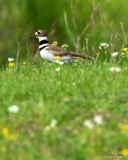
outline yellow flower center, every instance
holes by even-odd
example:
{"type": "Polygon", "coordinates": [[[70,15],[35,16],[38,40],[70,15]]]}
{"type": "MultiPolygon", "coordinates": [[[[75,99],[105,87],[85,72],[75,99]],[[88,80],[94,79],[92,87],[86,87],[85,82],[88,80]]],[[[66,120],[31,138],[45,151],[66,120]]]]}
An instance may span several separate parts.
{"type": "Polygon", "coordinates": [[[123,149],[121,152],[121,154],[125,155],[124,156],[128,155],[128,149],[126,148],[127,149],[123,149]]]}
{"type": "Polygon", "coordinates": [[[17,136],[15,134],[11,134],[10,137],[10,139],[14,141],[17,140],[17,136]]]}
{"type": "Polygon", "coordinates": [[[16,64],[13,62],[9,62],[8,66],[11,67],[12,67],[16,64]]]}
{"type": "Polygon", "coordinates": [[[4,136],[8,135],[9,132],[8,128],[3,128],[2,131],[2,135],[4,136]]]}
{"type": "Polygon", "coordinates": [[[128,52],[128,48],[123,48],[122,51],[126,52],[127,50],[128,52]]]}
{"type": "Polygon", "coordinates": [[[53,58],[56,60],[61,60],[60,56],[57,56],[53,58]]]}
{"type": "Polygon", "coordinates": [[[120,123],[119,126],[120,129],[127,130],[128,132],[128,124],[126,124],[120,123]]]}

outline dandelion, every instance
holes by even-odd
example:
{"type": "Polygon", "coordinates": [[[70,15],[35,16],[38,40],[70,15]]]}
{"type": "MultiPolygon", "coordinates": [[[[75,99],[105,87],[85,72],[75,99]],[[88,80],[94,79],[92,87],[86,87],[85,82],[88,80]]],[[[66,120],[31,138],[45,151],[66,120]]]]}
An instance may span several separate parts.
{"type": "Polygon", "coordinates": [[[9,132],[8,128],[3,128],[2,130],[2,134],[3,136],[7,136],[9,132]]]}
{"type": "Polygon", "coordinates": [[[97,114],[94,118],[94,121],[98,124],[102,124],[102,116],[98,115],[97,114]]]}
{"type": "Polygon", "coordinates": [[[60,57],[61,56],[57,56],[53,58],[56,60],[61,60],[60,57]]]}
{"type": "Polygon", "coordinates": [[[116,57],[118,54],[118,52],[115,52],[111,54],[113,56],[111,57],[116,57]]]}
{"type": "Polygon", "coordinates": [[[94,127],[93,123],[89,120],[85,120],[87,121],[84,121],[83,125],[86,127],[90,128],[90,129],[94,128],[94,127]]]}
{"type": "Polygon", "coordinates": [[[124,156],[128,155],[128,148],[124,148],[126,149],[121,150],[121,154],[125,155],[124,156]]]}
{"type": "Polygon", "coordinates": [[[14,59],[12,58],[8,58],[9,63],[10,62],[14,61],[14,59]]]}
{"type": "Polygon", "coordinates": [[[113,71],[117,72],[120,72],[120,68],[116,67],[112,67],[108,69],[110,70],[108,71],[115,72],[113,71]]]}
{"type": "Polygon", "coordinates": [[[11,67],[12,67],[16,64],[13,62],[9,62],[8,66],[11,67]]]}
{"type": "Polygon", "coordinates": [[[123,48],[122,51],[126,52],[127,50],[128,52],[128,48],[123,48]]]}
{"type": "Polygon", "coordinates": [[[9,113],[10,112],[11,112],[15,113],[19,111],[19,107],[15,105],[11,106],[8,108],[9,113]]]}
{"type": "Polygon", "coordinates": [[[17,136],[14,134],[12,134],[9,136],[11,140],[16,141],[17,140],[17,136]]]}
{"type": "Polygon", "coordinates": [[[56,72],[60,71],[60,68],[56,68],[55,70],[56,72]]]}
{"type": "Polygon", "coordinates": [[[26,65],[26,62],[23,62],[23,65],[26,65]]]}
{"type": "Polygon", "coordinates": [[[119,126],[120,129],[128,131],[128,123],[126,124],[120,123],[119,126]]]}

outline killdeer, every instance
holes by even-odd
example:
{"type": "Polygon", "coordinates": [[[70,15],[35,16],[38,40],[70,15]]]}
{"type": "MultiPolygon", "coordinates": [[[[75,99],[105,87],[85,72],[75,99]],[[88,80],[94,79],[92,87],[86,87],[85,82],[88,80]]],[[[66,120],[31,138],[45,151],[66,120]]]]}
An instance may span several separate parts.
{"type": "Polygon", "coordinates": [[[35,32],[36,33],[29,38],[35,37],[39,39],[39,49],[41,57],[45,60],[51,62],[56,62],[56,58],[54,57],[60,57],[60,60],[65,63],[71,62],[73,60],[79,58],[91,60],[93,59],[89,57],[88,56],[73,52],[65,50],[62,48],[49,44],[48,41],[46,34],[44,30],[37,30],[39,31],[35,32]]]}

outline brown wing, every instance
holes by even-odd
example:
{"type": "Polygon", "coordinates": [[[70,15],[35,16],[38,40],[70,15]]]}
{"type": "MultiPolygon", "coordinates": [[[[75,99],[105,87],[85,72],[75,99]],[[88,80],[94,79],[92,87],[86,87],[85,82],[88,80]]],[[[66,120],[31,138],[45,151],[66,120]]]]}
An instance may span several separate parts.
{"type": "Polygon", "coordinates": [[[59,57],[66,56],[71,56],[75,58],[80,58],[92,60],[91,58],[85,55],[73,52],[68,51],[63,49],[64,48],[56,47],[58,46],[49,45],[49,49],[48,47],[47,50],[51,50],[52,53],[56,56],[61,56],[59,57]]]}

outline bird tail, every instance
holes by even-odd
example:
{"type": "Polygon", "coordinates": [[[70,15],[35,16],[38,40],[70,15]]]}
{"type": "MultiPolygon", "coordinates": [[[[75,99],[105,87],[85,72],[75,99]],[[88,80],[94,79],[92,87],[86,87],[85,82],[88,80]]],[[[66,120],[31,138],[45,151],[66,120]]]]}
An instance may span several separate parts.
{"type": "Polygon", "coordinates": [[[93,60],[91,61],[95,60],[95,59],[86,55],[80,54],[79,54],[78,58],[88,59],[89,60],[93,60]]]}
{"type": "Polygon", "coordinates": [[[84,54],[77,53],[73,52],[70,52],[70,55],[74,57],[74,59],[80,58],[84,59],[93,60],[91,61],[95,60],[95,59],[84,54]]]}

